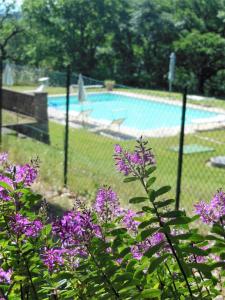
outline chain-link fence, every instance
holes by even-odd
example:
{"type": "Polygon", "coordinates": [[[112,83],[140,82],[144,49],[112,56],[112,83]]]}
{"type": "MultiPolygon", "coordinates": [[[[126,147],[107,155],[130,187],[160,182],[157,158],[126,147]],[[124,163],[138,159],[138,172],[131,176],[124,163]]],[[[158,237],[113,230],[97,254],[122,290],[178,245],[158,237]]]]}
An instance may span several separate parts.
{"type": "MultiPolygon", "coordinates": [[[[141,136],[147,138],[156,156],[157,164],[157,185],[172,185],[171,198],[176,196],[178,161],[180,146],[180,137],[182,105],[182,94],[163,91],[140,89],[119,85],[112,81],[103,82],[83,76],[79,78],[79,74],[72,74],[70,81],[69,116],[68,163],[67,176],[69,189],[75,192],[93,194],[99,185],[110,184],[118,193],[124,206],[128,204],[129,197],[142,192],[141,187],[132,183],[128,184],[122,184],[122,177],[115,169],[113,158],[113,149],[115,144],[120,143],[124,147],[132,149],[137,138],[141,136]]],[[[41,182],[46,190],[60,190],[64,183],[65,142],[66,102],[66,73],[35,69],[10,65],[4,79],[7,88],[14,91],[13,95],[5,94],[5,98],[8,104],[4,103],[3,120],[4,125],[3,146],[19,161],[26,161],[28,157],[39,155],[41,162],[41,182]]],[[[191,213],[193,209],[193,203],[201,199],[208,199],[219,188],[223,186],[225,169],[220,168],[217,157],[225,155],[225,141],[224,137],[225,115],[225,103],[222,99],[209,98],[187,95],[187,101],[183,155],[183,164],[181,186],[181,207],[185,207],[191,213]]],[[[69,204],[64,202],[65,208],[69,204]]]]}

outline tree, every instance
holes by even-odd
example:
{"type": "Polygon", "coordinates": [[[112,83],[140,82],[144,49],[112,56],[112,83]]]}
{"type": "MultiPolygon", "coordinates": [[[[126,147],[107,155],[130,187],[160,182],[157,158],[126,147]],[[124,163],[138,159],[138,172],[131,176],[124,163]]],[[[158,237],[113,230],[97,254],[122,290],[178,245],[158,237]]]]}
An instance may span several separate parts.
{"type": "Polygon", "coordinates": [[[198,92],[204,94],[204,86],[207,80],[216,75],[219,70],[225,69],[225,39],[219,35],[214,33],[201,33],[197,31],[193,31],[174,43],[175,48],[177,53],[177,60],[180,67],[185,67],[187,71],[194,73],[196,77],[198,82],[197,87],[198,92]]]}
{"type": "Polygon", "coordinates": [[[167,87],[167,77],[169,58],[171,51],[173,50],[172,45],[173,41],[177,39],[178,33],[175,26],[174,17],[174,8],[171,0],[154,0],[156,1],[143,0],[133,15],[133,21],[136,34],[136,41],[141,53],[142,63],[142,70],[141,77],[145,78],[146,86],[167,87]]]}
{"type": "Polygon", "coordinates": [[[2,105],[2,85],[3,65],[3,61],[10,58],[12,59],[12,54],[11,54],[9,49],[9,45],[17,35],[23,31],[18,14],[15,9],[15,7],[16,1],[12,1],[2,0],[2,3],[0,7],[0,141],[1,143],[1,138],[2,116],[2,111],[1,113],[2,105]]]}
{"type": "Polygon", "coordinates": [[[3,61],[9,58],[12,58],[12,55],[8,49],[10,43],[16,36],[17,35],[22,32],[22,29],[18,14],[15,10],[15,5],[16,1],[11,1],[1,0],[4,2],[1,4],[0,11],[0,74],[2,74],[3,61]]]}
{"type": "Polygon", "coordinates": [[[59,0],[55,1],[49,0],[25,0],[23,6],[24,14],[29,24],[31,34],[36,41],[31,45],[33,53],[42,53],[42,57],[40,61],[46,62],[46,56],[57,69],[62,69],[64,63],[71,63],[74,69],[78,72],[90,75],[91,71],[95,68],[98,62],[96,58],[97,53],[106,40],[106,34],[111,31],[114,21],[114,16],[120,3],[119,0],[66,0],[59,0]]]}

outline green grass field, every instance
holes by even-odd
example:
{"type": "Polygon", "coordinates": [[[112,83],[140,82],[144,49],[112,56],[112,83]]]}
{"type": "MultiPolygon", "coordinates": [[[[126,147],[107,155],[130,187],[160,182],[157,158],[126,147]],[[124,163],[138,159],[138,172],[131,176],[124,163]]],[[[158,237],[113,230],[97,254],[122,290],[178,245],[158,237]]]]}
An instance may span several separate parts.
{"type": "MultiPolygon", "coordinates": [[[[122,183],[123,177],[115,170],[113,158],[113,146],[118,142],[113,139],[105,137],[89,132],[85,129],[72,129],[71,127],[69,141],[69,157],[68,186],[71,191],[88,194],[88,198],[93,198],[97,188],[103,184],[111,185],[118,193],[124,206],[128,205],[129,197],[144,193],[141,188],[137,183],[132,183],[126,184],[122,183]]],[[[209,199],[216,190],[224,186],[225,170],[216,168],[209,167],[207,163],[211,156],[223,155],[225,151],[225,139],[224,130],[214,130],[206,132],[199,132],[194,135],[186,135],[185,140],[185,144],[197,144],[214,148],[214,152],[193,154],[185,154],[183,161],[184,162],[182,183],[182,201],[181,206],[185,208],[191,213],[193,210],[193,203],[202,199],[209,199]]],[[[51,190],[58,190],[63,187],[64,137],[64,126],[51,121],[49,127],[51,144],[47,145],[28,138],[17,138],[16,134],[10,134],[4,135],[3,144],[3,148],[9,152],[11,159],[20,162],[25,162],[35,156],[39,156],[41,161],[40,176],[38,188],[41,188],[43,192],[51,190]]],[[[157,162],[157,169],[156,173],[157,177],[156,187],[169,184],[173,187],[169,197],[175,196],[178,153],[170,151],[168,148],[179,145],[179,136],[174,137],[160,138],[150,138],[149,142],[156,156],[157,162]]],[[[24,122],[21,118],[12,113],[4,112],[3,117],[4,123],[24,122]]],[[[71,206],[71,200],[59,197],[55,203],[66,209],[71,206]]],[[[66,91],[61,88],[48,88],[50,94],[60,94],[66,91]]],[[[134,147],[135,141],[124,141],[120,143],[125,147],[131,149],[134,147]]],[[[181,100],[181,94],[170,94],[171,99],[181,100]]],[[[158,96],[168,97],[168,93],[164,93],[159,91],[158,96]]],[[[147,90],[135,90],[133,89],[128,91],[143,93],[147,90]]],[[[17,90],[27,90],[27,87],[16,87],[17,90]]],[[[220,108],[221,102],[215,100],[220,108]]]]}
{"type": "MultiPolygon", "coordinates": [[[[138,194],[142,194],[142,190],[138,183],[130,183],[126,184],[122,183],[123,176],[116,172],[113,159],[113,148],[116,142],[115,140],[91,133],[84,129],[70,129],[69,150],[69,163],[68,184],[71,191],[82,193],[88,192],[93,198],[97,187],[102,184],[110,184],[119,194],[123,205],[127,207],[129,198],[138,194]]],[[[224,180],[225,170],[214,168],[207,166],[207,162],[211,156],[224,154],[225,139],[223,130],[198,133],[198,135],[187,135],[185,139],[185,144],[199,144],[205,146],[212,147],[216,150],[210,153],[188,154],[184,155],[184,168],[182,182],[182,206],[191,212],[193,208],[193,203],[201,199],[209,199],[216,190],[224,185],[224,180]],[[224,142],[224,145],[216,144],[217,141],[224,142]],[[210,141],[202,139],[202,137],[210,138],[210,141]],[[211,139],[216,140],[216,142],[211,141],[211,139]]],[[[14,134],[10,134],[4,135],[3,144],[4,150],[9,151],[11,159],[20,162],[25,162],[35,156],[39,156],[41,162],[40,175],[40,179],[42,191],[55,190],[59,189],[63,187],[63,167],[64,157],[63,153],[64,137],[64,126],[50,121],[49,125],[51,144],[47,145],[29,138],[19,138],[14,134]]],[[[175,191],[178,153],[169,151],[169,147],[178,145],[178,136],[166,138],[153,138],[148,140],[156,156],[157,164],[157,169],[156,174],[158,179],[155,185],[157,187],[170,184],[173,188],[169,196],[174,196],[175,191]]],[[[135,141],[120,142],[125,147],[131,149],[134,147],[135,141]]],[[[58,200],[60,206],[68,207],[71,206],[70,200],[58,200]]],[[[12,113],[4,113],[4,118],[12,121],[14,117],[12,113]]]]}

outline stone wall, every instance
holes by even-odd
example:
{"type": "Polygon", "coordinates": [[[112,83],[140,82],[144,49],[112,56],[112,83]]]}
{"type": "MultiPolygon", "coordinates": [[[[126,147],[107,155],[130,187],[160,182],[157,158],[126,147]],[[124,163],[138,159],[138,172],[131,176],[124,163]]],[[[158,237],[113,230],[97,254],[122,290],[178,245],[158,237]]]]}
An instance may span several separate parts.
{"type": "Polygon", "coordinates": [[[47,93],[24,93],[13,91],[7,89],[3,89],[2,107],[5,109],[23,114],[34,118],[39,122],[44,122],[48,121],[47,106],[48,108],[47,101],[47,93]]]}
{"type": "Polygon", "coordinates": [[[2,100],[2,108],[17,113],[34,118],[34,122],[19,124],[12,124],[6,127],[13,129],[18,132],[30,137],[46,143],[50,143],[49,135],[48,120],[48,112],[47,93],[42,93],[44,92],[39,93],[33,92],[35,93],[25,93],[13,91],[7,89],[3,89],[2,100]]]}

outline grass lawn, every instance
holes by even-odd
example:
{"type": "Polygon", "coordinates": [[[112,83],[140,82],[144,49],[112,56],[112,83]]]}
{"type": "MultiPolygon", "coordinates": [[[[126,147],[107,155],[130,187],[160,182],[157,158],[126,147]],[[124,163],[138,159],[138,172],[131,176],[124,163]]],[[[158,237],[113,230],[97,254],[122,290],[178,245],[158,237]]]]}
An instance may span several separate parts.
{"type": "MultiPolygon", "coordinates": [[[[83,193],[88,192],[89,198],[93,199],[97,188],[101,184],[110,184],[118,193],[124,206],[128,205],[129,197],[142,194],[142,190],[138,183],[130,183],[126,184],[122,183],[123,176],[119,174],[115,171],[114,162],[112,157],[115,140],[91,133],[84,129],[70,129],[69,150],[69,163],[68,184],[71,191],[83,193]]],[[[225,170],[207,166],[207,162],[211,156],[220,155],[224,154],[225,145],[224,130],[216,130],[209,132],[202,132],[195,135],[187,135],[185,138],[185,144],[198,144],[214,148],[215,152],[184,155],[184,165],[182,183],[182,207],[186,208],[189,212],[193,212],[193,203],[201,199],[209,199],[216,190],[224,185],[224,180],[225,170]],[[217,144],[217,141],[224,142],[224,144],[217,144]],[[201,139],[206,137],[211,140],[201,139]]],[[[3,149],[9,151],[11,159],[20,162],[26,162],[31,158],[38,155],[41,161],[40,176],[42,191],[55,190],[59,189],[63,187],[63,165],[64,157],[63,153],[64,137],[64,126],[50,121],[49,125],[51,145],[46,145],[28,138],[17,138],[15,134],[4,135],[3,142],[3,149]]],[[[169,147],[178,145],[179,136],[166,138],[154,138],[148,139],[156,157],[158,167],[156,172],[157,178],[155,185],[157,187],[170,184],[173,188],[170,194],[170,197],[175,195],[177,164],[178,153],[167,150],[169,147]]],[[[56,202],[60,206],[65,208],[71,206],[71,200],[59,198],[56,202]]],[[[6,112],[3,114],[5,122],[16,120],[13,113],[6,112]]],[[[119,143],[128,148],[133,148],[135,141],[128,141],[119,143]]]]}

